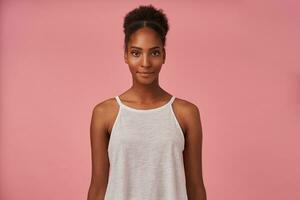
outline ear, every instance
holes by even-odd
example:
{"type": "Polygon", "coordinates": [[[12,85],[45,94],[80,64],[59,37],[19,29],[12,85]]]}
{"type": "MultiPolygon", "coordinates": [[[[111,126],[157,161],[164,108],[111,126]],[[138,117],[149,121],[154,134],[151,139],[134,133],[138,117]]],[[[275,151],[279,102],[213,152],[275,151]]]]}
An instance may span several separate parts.
{"type": "Polygon", "coordinates": [[[163,49],[163,65],[165,63],[166,57],[166,51],[164,47],[163,49]]]}
{"type": "Polygon", "coordinates": [[[124,59],[125,63],[129,64],[128,63],[128,59],[127,50],[124,50],[124,59]]]}

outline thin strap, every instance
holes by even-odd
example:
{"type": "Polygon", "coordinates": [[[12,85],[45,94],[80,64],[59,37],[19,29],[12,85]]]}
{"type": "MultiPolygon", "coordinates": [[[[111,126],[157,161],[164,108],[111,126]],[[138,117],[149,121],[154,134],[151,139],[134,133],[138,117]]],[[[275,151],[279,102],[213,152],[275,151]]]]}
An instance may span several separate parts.
{"type": "Polygon", "coordinates": [[[173,95],[170,100],[169,102],[170,106],[174,101],[176,97],[173,95]]]}
{"type": "Polygon", "coordinates": [[[119,97],[120,96],[115,96],[115,100],[116,99],[119,106],[122,106],[122,103],[119,97]]]}

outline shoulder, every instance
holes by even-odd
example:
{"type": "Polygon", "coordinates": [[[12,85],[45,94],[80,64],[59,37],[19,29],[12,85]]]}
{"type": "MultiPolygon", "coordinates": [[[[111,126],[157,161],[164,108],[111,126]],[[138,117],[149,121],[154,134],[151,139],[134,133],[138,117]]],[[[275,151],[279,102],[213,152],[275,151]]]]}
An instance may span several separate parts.
{"type": "Polygon", "coordinates": [[[103,100],[95,104],[93,107],[92,115],[94,120],[96,121],[100,121],[105,124],[107,129],[109,130],[111,120],[115,115],[115,114],[118,110],[118,106],[114,97],[112,97],[103,100]]]}
{"type": "Polygon", "coordinates": [[[93,108],[93,112],[98,113],[104,113],[108,111],[113,107],[114,107],[115,103],[115,98],[111,97],[112,98],[108,98],[101,101],[95,104],[93,108]]]}
{"type": "Polygon", "coordinates": [[[180,98],[176,97],[174,102],[173,105],[174,110],[178,116],[181,120],[182,121],[182,125],[185,131],[186,131],[192,126],[200,122],[200,110],[198,106],[193,102],[180,98]]]}
{"type": "Polygon", "coordinates": [[[174,102],[174,106],[178,106],[176,107],[180,108],[180,111],[187,114],[193,114],[191,115],[195,114],[194,115],[200,112],[198,106],[194,103],[190,101],[188,101],[184,99],[176,97],[174,102]]]}

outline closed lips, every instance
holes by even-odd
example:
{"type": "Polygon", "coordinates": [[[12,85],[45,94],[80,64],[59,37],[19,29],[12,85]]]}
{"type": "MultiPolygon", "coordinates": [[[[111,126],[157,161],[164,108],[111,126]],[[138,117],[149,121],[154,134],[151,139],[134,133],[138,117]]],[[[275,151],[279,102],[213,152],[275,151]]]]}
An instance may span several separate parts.
{"type": "Polygon", "coordinates": [[[154,73],[152,72],[139,72],[137,73],[149,74],[154,73]]]}

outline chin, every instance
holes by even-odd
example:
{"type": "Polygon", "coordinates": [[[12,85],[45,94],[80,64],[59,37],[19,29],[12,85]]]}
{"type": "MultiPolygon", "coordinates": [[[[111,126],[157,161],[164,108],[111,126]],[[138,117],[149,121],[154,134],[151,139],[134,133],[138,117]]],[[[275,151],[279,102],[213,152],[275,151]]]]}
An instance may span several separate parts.
{"type": "Polygon", "coordinates": [[[141,84],[150,84],[154,82],[155,81],[155,77],[148,78],[136,77],[135,76],[135,81],[141,84]]]}
{"type": "Polygon", "coordinates": [[[143,80],[138,79],[137,82],[141,84],[145,84],[146,85],[151,84],[155,81],[153,80],[155,79],[143,80]]]}

